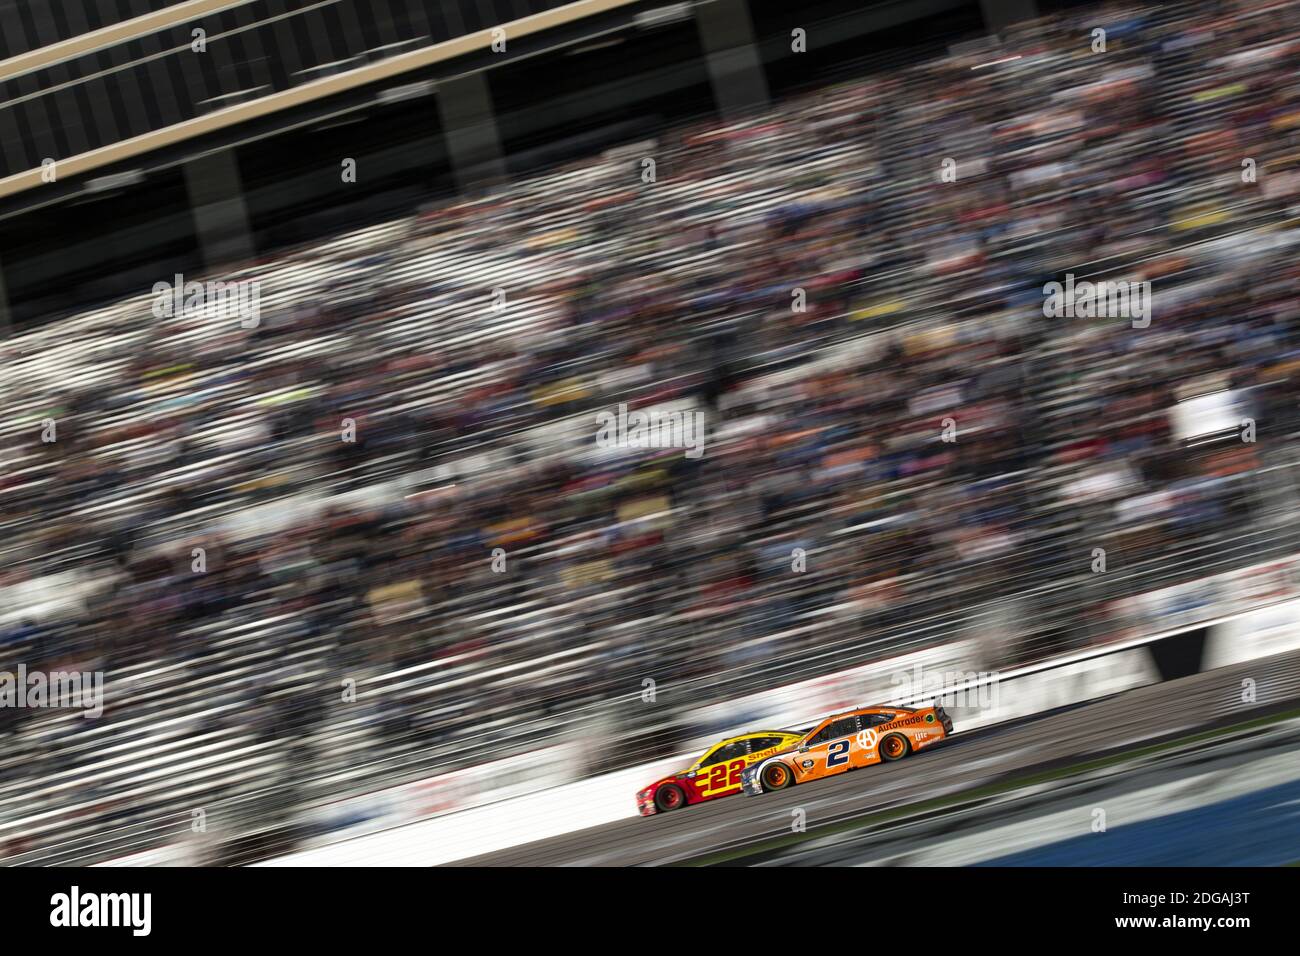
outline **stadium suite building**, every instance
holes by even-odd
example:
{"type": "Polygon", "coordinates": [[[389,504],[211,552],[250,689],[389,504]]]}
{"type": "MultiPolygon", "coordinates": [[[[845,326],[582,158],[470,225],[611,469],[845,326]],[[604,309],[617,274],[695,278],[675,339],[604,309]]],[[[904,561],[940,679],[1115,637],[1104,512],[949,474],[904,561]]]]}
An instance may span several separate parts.
{"type": "Polygon", "coordinates": [[[619,0],[390,0],[376,5],[355,0],[131,0],[58,0],[45,4],[6,4],[0,34],[0,324],[41,321],[134,293],[164,276],[228,267],[290,244],[407,211],[436,197],[481,190],[506,177],[651,136],[666,124],[709,115],[739,116],[775,97],[898,64],[900,47],[917,57],[1035,12],[1033,3],[974,4],[966,0],[822,1],[794,6],[778,0],[717,0],[702,4],[660,4],[619,0]],[[337,188],[342,160],[355,159],[356,180],[342,196],[337,188]],[[800,53],[793,52],[795,30],[805,33],[800,53]]]}

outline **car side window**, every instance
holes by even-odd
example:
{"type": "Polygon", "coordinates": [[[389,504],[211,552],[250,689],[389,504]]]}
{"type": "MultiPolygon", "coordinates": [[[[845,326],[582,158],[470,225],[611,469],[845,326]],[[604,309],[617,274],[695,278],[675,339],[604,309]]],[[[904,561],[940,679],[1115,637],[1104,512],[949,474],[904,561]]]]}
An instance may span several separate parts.
{"type": "Polygon", "coordinates": [[[754,753],[774,747],[780,744],[782,738],[778,737],[757,737],[750,740],[750,752],[754,753]]]}
{"type": "Polygon", "coordinates": [[[876,713],[878,714],[864,715],[862,719],[862,723],[864,727],[868,727],[886,723],[893,720],[898,715],[894,713],[876,713]]]}
{"type": "Polygon", "coordinates": [[[701,768],[745,756],[747,751],[745,742],[741,741],[718,748],[711,752],[701,763],[701,768]]]}
{"type": "Polygon", "coordinates": [[[857,716],[836,719],[820,731],[809,741],[808,746],[815,746],[825,742],[854,734],[858,729],[857,716]]]}
{"type": "Polygon", "coordinates": [[[852,716],[835,721],[830,728],[830,735],[828,739],[836,739],[852,735],[858,732],[859,726],[857,716],[852,716]]]}

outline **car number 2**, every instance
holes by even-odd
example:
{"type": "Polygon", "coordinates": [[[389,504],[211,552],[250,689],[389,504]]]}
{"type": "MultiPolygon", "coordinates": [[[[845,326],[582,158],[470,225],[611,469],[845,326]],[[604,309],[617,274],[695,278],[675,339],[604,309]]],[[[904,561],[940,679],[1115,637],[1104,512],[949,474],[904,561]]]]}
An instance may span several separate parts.
{"type": "Polygon", "coordinates": [[[848,753],[850,746],[850,740],[842,740],[831,744],[827,752],[826,764],[828,768],[838,766],[848,762],[848,753]]]}

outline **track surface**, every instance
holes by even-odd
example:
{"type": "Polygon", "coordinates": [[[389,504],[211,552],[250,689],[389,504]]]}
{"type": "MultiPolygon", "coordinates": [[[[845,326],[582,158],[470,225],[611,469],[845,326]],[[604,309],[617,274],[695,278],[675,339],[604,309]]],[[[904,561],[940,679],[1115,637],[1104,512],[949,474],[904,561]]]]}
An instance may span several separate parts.
{"type": "Polygon", "coordinates": [[[936,811],[850,826],[820,838],[784,844],[744,857],[744,864],[767,866],[1216,866],[1278,866],[1300,861],[1300,718],[1290,717],[1263,726],[1186,739],[1169,748],[1125,758],[1041,785],[1013,788],[936,811]],[[1097,809],[1104,810],[1105,830],[1095,830],[1097,809]]]}
{"type": "Polygon", "coordinates": [[[1219,724],[1243,722],[1300,698],[1300,654],[1288,654],[1153,685],[1029,719],[963,734],[959,723],[954,737],[932,750],[919,752],[898,763],[878,765],[759,797],[735,796],[647,818],[636,817],[462,861],[452,865],[571,865],[610,866],[671,864],[743,848],[776,837],[790,836],[793,809],[804,810],[808,836],[816,836],[818,828],[882,810],[899,807],[980,787],[1031,771],[1064,765],[1219,724]],[[1256,702],[1241,702],[1243,679],[1256,681],[1256,702]]]}

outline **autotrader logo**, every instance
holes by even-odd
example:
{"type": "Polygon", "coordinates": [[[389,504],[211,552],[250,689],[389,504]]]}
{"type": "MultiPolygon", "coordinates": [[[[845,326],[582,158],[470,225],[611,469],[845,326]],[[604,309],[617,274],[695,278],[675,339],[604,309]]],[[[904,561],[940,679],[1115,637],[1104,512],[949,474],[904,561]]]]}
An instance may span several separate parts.
{"type": "Polygon", "coordinates": [[[57,893],[51,897],[50,925],[56,927],[72,928],[83,927],[130,927],[136,937],[148,936],[151,931],[151,893],[81,893],[78,886],[72,885],[70,893],[57,893]]]}

